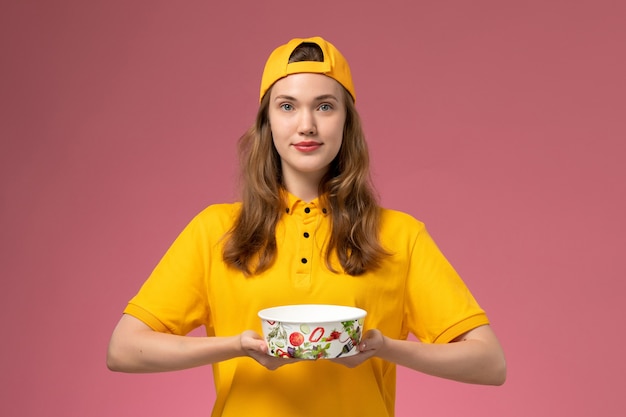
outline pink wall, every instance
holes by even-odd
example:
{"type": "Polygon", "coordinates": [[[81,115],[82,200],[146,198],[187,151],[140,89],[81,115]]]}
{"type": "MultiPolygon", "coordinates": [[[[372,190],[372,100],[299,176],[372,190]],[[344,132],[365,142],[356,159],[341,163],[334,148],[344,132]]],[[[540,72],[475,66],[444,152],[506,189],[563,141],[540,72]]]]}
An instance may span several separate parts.
{"type": "Polygon", "coordinates": [[[320,34],[336,43],[351,62],[372,151],[374,174],[384,205],[404,210],[423,220],[489,314],[507,352],[510,378],[502,388],[480,387],[454,383],[400,370],[397,416],[432,415],[533,416],[615,416],[626,372],[623,343],[626,214],[626,112],[625,3],[617,1],[389,1],[381,2],[320,0],[302,5],[274,0],[262,2],[64,1],[5,2],[0,13],[0,174],[1,312],[2,324],[0,416],[206,416],[213,400],[210,368],[158,375],[127,375],[108,372],[104,362],[107,339],[123,308],[184,224],[207,204],[234,199],[235,141],[254,118],[258,85],[264,59],[274,46],[292,37],[320,34]]]}

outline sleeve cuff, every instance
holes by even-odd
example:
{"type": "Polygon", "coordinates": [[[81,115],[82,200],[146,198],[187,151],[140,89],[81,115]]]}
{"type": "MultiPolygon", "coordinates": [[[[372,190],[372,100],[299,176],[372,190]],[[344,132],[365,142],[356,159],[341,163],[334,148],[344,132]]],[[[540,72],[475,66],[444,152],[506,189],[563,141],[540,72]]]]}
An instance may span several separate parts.
{"type": "Polygon", "coordinates": [[[141,307],[131,303],[129,303],[126,307],[124,311],[125,314],[128,314],[140,320],[150,327],[152,330],[163,333],[173,333],[170,329],[157,318],[152,314],[141,307]]]}
{"type": "Polygon", "coordinates": [[[489,321],[485,313],[481,313],[469,317],[455,324],[447,329],[438,336],[433,342],[441,344],[449,343],[457,337],[473,329],[483,325],[488,325],[489,321]]]}

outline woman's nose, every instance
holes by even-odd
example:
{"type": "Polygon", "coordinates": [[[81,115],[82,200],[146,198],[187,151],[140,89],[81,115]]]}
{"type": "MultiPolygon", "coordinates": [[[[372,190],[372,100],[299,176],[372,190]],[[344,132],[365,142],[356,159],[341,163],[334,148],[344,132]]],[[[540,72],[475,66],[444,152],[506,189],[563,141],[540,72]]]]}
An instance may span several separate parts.
{"type": "Polygon", "coordinates": [[[317,130],[316,131],[316,126],[315,119],[311,111],[303,111],[300,116],[298,131],[299,134],[307,136],[315,135],[317,130]]]}

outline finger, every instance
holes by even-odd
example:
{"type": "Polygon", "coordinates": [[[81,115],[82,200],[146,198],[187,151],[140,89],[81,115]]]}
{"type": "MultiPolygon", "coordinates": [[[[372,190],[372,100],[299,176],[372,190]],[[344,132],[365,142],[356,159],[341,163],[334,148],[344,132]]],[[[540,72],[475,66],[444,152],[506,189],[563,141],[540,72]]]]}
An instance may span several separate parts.
{"type": "Polygon", "coordinates": [[[370,335],[366,337],[365,337],[358,346],[360,352],[364,352],[373,349],[374,343],[374,338],[370,335]]]}
{"type": "Polygon", "coordinates": [[[364,336],[361,342],[358,346],[360,351],[362,352],[370,350],[374,350],[380,345],[380,341],[382,338],[382,333],[374,329],[367,332],[364,336]]]}

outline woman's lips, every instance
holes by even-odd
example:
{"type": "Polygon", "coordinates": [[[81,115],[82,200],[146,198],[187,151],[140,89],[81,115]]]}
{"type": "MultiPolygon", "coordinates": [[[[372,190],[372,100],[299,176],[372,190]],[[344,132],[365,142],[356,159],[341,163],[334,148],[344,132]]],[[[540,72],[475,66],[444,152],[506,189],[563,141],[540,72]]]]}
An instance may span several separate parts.
{"type": "Polygon", "coordinates": [[[320,146],[321,148],[322,144],[317,142],[311,141],[302,141],[304,142],[299,142],[293,145],[298,151],[305,152],[311,152],[317,150],[320,146]]]}

